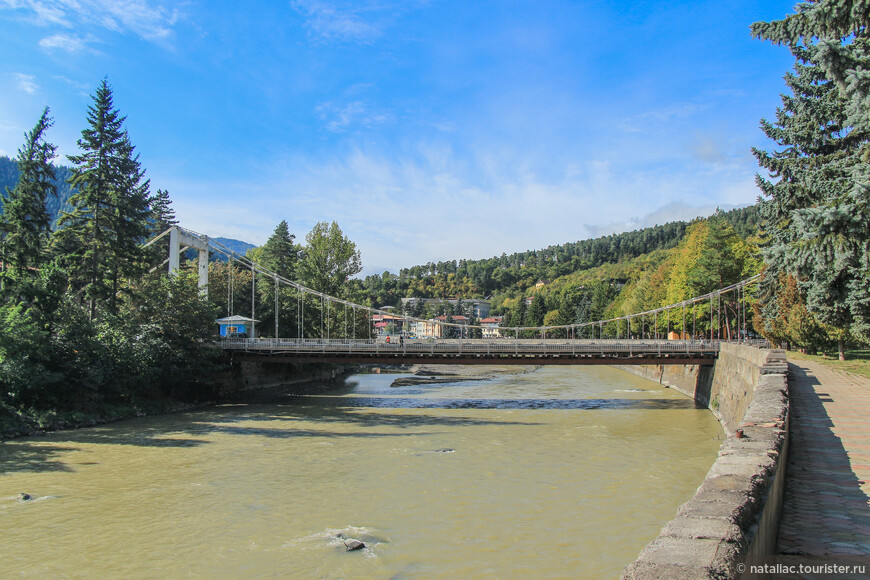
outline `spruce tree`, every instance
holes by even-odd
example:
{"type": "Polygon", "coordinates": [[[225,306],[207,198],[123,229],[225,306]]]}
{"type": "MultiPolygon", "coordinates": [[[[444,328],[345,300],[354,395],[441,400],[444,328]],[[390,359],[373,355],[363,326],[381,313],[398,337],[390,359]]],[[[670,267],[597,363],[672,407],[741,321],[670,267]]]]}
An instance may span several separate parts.
{"type": "Polygon", "coordinates": [[[17,268],[19,275],[26,276],[29,268],[39,268],[45,262],[45,250],[50,232],[51,219],[46,206],[48,195],[56,195],[55,170],[51,163],[56,155],[56,146],[45,141],[45,132],[53,125],[47,106],[33,129],[25,134],[26,140],[16,159],[19,171],[18,182],[12,190],[7,189],[0,226],[3,237],[3,252],[4,272],[7,264],[17,268]]]}
{"type": "MultiPolygon", "coordinates": [[[[868,259],[870,252],[870,200],[861,155],[868,142],[868,128],[850,124],[846,97],[818,63],[820,48],[814,45],[795,46],[791,48],[796,58],[795,72],[786,75],[786,83],[793,94],[781,96],[783,103],[774,122],[762,120],[761,129],[780,147],[775,153],[753,150],[760,166],[768,170],[771,180],[758,176],[756,180],[764,196],[762,212],[770,239],[763,252],[769,275],[792,274],[799,280],[810,311],[823,323],[840,329],[839,356],[844,359],[844,339],[851,329],[870,338],[870,321],[866,288],[870,278],[868,259]]],[[[774,293],[768,292],[764,309],[771,310],[774,293]]]]}
{"type": "Polygon", "coordinates": [[[98,304],[116,313],[122,278],[140,275],[143,271],[147,252],[139,246],[149,233],[149,186],[124,126],[125,119],[114,106],[112,91],[104,78],[93,96],[93,105],[88,107],[88,124],[77,144],[83,153],[68,157],[74,165],[70,182],[78,191],[70,200],[73,211],[63,215],[59,221],[60,230],[57,236],[57,247],[70,271],[72,284],[89,303],[90,318],[96,318],[98,304]]]}
{"type": "MultiPolygon", "coordinates": [[[[870,0],[811,0],[797,4],[795,13],[777,21],[754,23],[751,27],[752,34],[756,37],[782,45],[794,46],[800,44],[807,46],[814,44],[818,50],[814,61],[823,70],[826,77],[834,81],[845,98],[845,110],[852,125],[863,128],[870,127],[870,77],[867,73],[870,68],[870,37],[868,29],[870,22],[870,0]]],[[[870,148],[864,147],[865,161],[870,153],[870,148]]]]}

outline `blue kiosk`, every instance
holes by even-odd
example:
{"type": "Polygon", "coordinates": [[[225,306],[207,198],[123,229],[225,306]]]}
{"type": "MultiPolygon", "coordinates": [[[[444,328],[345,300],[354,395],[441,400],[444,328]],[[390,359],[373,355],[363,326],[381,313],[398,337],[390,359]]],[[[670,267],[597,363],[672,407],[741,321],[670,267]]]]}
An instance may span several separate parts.
{"type": "Polygon", "coordinates": [[[237,315],[214,320],[219,326],[219,333],[222,338],[256,338],[253,334],[252,328],[254,323],[259,321],[249,318],[237,315]]]}

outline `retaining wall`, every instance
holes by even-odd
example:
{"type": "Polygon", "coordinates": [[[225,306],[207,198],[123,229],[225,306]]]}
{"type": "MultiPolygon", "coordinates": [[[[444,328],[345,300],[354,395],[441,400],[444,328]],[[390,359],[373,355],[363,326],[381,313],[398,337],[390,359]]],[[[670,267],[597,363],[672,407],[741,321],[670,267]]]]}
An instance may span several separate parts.
{"type": "Polygon", "coordinates": [[[276,394],[311,394],[334,388],[336,383],[352,368],[346,365],[319,363],[294,363],[262,361],[234,361],[230,360],[225,370],[213,379],[216,399],[223,402],[242,400],[250,402],[274,398],[276,394]]]}
{"type": "Polygon", "coordinates": [[[662,530],[659,536],[644,548],[636,561],[624,569],[623,580],[720,578],[740,578],[742,571],[775,551],[781,511],[788,443],[788,414],[787,363],[784,352],[723,343],[715,367],[651,365],[619,367],[680,391],[711,410],[718,418],[726,434],[717,459],[692,499],[681,506],[676,515],[662,530]]]}

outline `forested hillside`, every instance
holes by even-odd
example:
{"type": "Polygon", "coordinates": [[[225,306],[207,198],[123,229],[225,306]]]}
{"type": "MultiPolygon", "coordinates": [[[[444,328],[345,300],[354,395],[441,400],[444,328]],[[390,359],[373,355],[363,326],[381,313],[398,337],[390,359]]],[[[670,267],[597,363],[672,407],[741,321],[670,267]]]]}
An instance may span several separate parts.
{"type": "MultiPolygon", "coordinates": [[[[68,201],[75,191],[67,182],[71,174],[70,168],[62,165],[54,165],[56,179],[54,183],[57,189],[57,195],[47,197],[46,206],[54,228],[61,211],[71,212],[73,208],[68,201]]],[[[13,189],[18,181],[19,175],[18,167],[14,160],[4,156],[0,156],[0,193],[5,198],[6,189],[13,189]]],[[[0,201],[0,212],[2,212],[2,201],[0,201]]]]}
{"type": "MultiPolygon", "coordinates": [[[[446,261],[404,268],[396,275],[386,272],[381,275],[368,276],[363,283],[375,305],[398,305],[402,297],[447,298],[479,298],[525,291],[540,281],[549,282],[568,275],[593,269],[606,264],[618,264],[660,250],[672,249],[680,243],[691,223],[683,220],[634,231],[567,243],[546,248],[479,260],[446,261]]],[[[760,218],[758,206],[754,205],[725,212],[720,215],[740,237],[748,237],[756,232],[760,218]]]]}

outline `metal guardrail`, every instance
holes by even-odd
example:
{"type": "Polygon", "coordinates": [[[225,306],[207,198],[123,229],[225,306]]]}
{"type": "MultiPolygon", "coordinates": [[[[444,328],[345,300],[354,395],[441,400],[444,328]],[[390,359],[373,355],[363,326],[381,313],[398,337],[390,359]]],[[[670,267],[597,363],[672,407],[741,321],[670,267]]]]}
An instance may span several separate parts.
{"type": "MultiPolygon", "coordinates": [[[[611,356],[697,355],[718,355],[720,340],[675,340],[653,339],[640,340],[610,339],[447,339],[427,340],[409,339],[402,342],[386,342],[375,339],[335,339],[234,338],[221,340],[221,347],[226,350],[291,354],[382,355],[449,355],[580,356],[588,355],[611,356]]],[[[741,345],[764,341],[740,341],[741,345]]]]}

